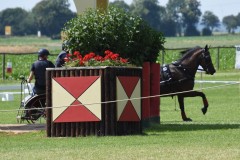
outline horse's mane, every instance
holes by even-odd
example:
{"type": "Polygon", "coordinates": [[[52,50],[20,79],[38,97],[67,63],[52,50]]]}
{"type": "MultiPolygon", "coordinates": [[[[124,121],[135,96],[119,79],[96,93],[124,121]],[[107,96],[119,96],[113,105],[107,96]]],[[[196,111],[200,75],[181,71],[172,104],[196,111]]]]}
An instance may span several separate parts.
{"type": "Polygon", "coordinates": [[[199,46],[195,46],[197,47],[187,49],[183,51],[179,52],[182,54],[182,57],[178,60],[175,62],[173,63],[175,64],[179,64],[185,59],[189,57],[198,50],[202,48],[199,46]]]}

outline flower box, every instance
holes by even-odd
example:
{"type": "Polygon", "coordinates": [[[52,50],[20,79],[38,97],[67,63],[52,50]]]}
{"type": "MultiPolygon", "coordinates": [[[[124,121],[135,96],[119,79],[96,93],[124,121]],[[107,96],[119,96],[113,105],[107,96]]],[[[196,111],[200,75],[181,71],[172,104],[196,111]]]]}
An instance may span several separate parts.
{"type": "Polygon", "coordinates": [[[141,82],[142,68],[138,67],[75,67],[71,68],[61,68],[47,69],[47,98],[46,102],[49,107],[47,110],[47,137],[70,137],[95,135],[99,136],[112,135],[117,135],[142,134],[141,118],[141,82]]]}

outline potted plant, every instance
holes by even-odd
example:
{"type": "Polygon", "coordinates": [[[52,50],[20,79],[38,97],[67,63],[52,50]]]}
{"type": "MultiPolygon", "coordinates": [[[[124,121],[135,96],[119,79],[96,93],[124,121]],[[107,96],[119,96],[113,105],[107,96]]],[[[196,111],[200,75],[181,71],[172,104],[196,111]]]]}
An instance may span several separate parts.
{"type": "Polygon", "coordinates": [[[104,12],[91,9],[66,23],[63,31],[67,37],[65,39],[68,43],[68,49],[70,52],[65,59],[65,67],[47,70],[47,102],[47,106],[53,106],[53,108],[47,112],[47,130],[48,136],[75,136],[98,135],[115,135],[138,134],[142,132],[141,119],[141,89],[142,64],[146,61],[155,62],[158,56],[159,50],[163,49],[164,38],[162,34],[151,29],[141,18],[132,16],[124,11],[113,7],[104,12]]]}

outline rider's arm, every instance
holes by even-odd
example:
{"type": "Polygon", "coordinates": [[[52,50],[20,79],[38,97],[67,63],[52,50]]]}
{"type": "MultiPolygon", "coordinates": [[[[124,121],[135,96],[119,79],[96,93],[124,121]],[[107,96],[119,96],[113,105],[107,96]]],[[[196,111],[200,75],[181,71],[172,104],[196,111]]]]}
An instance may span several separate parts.
{"type": "Polygon", "coordinates": [[[34,74],[34,73],[35,72],[31,71],[29,76],[27,80],[28,83],[30,83],[33,78],[34,74]]]}

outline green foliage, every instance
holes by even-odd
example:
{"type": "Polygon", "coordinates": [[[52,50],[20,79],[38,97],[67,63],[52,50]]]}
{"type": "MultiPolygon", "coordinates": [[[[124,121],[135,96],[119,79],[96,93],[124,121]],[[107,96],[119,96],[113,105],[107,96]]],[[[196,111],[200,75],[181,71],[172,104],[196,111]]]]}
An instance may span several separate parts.
{"type": "Polygon", "coordinates": [[[12,28],[12,35],[20,35],[31,34],[36,33],[36,28],[34,25],[34,20],[31,15],[30,13],[21,8],[12,8],[10,9],[6,9],[1,12],[0,13],[0,22],[1,20],[0,27],[0,34],[4,35],[6,33],[4,32],[5,26],[11,26],[12,28]]]}
{"type": "Polygon", "coordinates": [[[234,33],[234,31],[238,26],[238,21],[236,17],[232,15],[224,17],[222,21],[224,25],[225,25],[227,30],[228,30],[228,33],[234,33]]]}
{"type": "Polygon", "coordinates": [[[202,35],[205,36],[211,36],[212,35],[212,31],[208,28],[203,28],[202,31],[202,35]]]}
{"type": "Polygon", "coordinates": [[[202,24],[206,26],[206,28],[212,29],[210,30],[213,31],[214,27],[218,27],[219,26],[219,22],[220,22],[217,16],[216,15],[215,16],[213,12],[209,11],[205,11],[202,18],[202,24]]]}
{"type": "Polygon", "coordinates": [[[133,5],[131,7],[131,13],[134,15],[139,16],[147,22],[150,26],[156,30],[160,30],[159,24],[161,23],[161,16],[160,14],[161,8],[158,4],[158,1],[156,0],[136,0],[138,1],[133,1],[133,5]]]}
{"type": "Polygon", "coordinates": [[[184,33],[185,36],[200,36],[200,33],[194,25],[188,25],[185,30],[184,33]]]}
{"type": "Polygon", "coordinates": [[[236,17],[238,25],[239,27],[240,25],[240,13],[238,13],[238,15],[236,17]]]}
{"type": "Polygon", "coordinates": [[[183,28],[185,28],[185,36],[198,36],[200,35],[195,26],[199,21],[199,19],[201,15],[201,10],[199,9],[200,5],[200,2],[197,0],[190,0],[192,1],[186,0],[169,0],[166,7],[167,11],[167,12],[170,16],[176,23],[176,29],[179,35],[181,35],[182,29],[183,28]]]}
{"type": "Polygon", "coordinates": [[[115,0],[114,2],[110,2],[109,5],[109,6],[113,6],[124,9],[126,11],[130,11],[130,6],[127,4],[122,0],[115,0]]]}
{"type": "Polygon", "coordinates": [[[201,15],[201,10],[199,9],[200,5],[200,2],[197,0],[185,0],[184,3],[184,5],[181,5],[180,12],[182,13],[183,23],[187,25],[188,26],[190,25],[191,26],[197,23],[198,22],[201,15]]]}
{"type": "Polygon", "coordinates": [[[90,52],[94,52],[95,54],[103,56],[105,50],[110,50],[119,54],[123,58],[128,58],[130,62],[135,65],[141,66],[144,61],[155,61],[158,54],[160,50],[164,48],[163,46],[164,42],[164,38],[162,34],[151,29],[142,19],[138,17],[132,16],[123,10],[118,8],[111,7],[104,13],[99,10],[89,10],[68,22],[63,30],[66,34],[69,42],[69,47],[71,51],[78,50],[84,55],[90,52]]]}
{"type": "Polygon", "coordinates": [[[70,4],[69,4],[68,0],[54,0],[56,1],[49,0],[45,0],[40,2],[32,9],[32,13],[34,14],[37,27],[42,33],[44,35],[50,36],[54,38],[57,37],[59,37],[62,28],[66,22],[75,16],[69,8],[70,4]]]}

